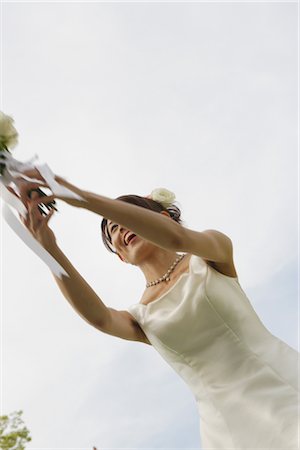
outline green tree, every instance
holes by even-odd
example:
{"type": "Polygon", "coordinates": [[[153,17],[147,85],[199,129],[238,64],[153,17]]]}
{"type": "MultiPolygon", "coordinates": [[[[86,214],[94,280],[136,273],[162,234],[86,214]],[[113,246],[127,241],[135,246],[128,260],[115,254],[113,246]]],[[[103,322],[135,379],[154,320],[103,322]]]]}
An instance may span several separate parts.
{"type": "Polygon", "coordinates": [[[25,426],[21,417],[23,411],[16,411],[8,415],[0,416],[0,450],[25,450],[25,444],[30,441],[31,441],[31,437],[29,435],[29,430],[25,426]]]}

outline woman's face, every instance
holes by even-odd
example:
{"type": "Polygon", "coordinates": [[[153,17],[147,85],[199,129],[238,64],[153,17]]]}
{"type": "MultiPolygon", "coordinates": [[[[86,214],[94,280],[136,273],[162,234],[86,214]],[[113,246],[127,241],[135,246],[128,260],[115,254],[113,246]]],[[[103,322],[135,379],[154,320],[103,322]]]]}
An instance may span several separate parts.
{"type": "MultiPolygon", "coordinates": [[[[121,259],[126,261],[134,265],[138,265],[142,263],[152,252],[158,249],[156,245],[142,238],[126,228],[115,223],[111,221],[108,221],[107,228],[112,240],[112,245],[115,249],[121,259]]],[[[167,212],[163,211],[160,213],[171,217],[167,212]]]]}
{"type": "Polygon", "coordinates": [[[141,247],[145,247],[147,244],[151,245],[149,242],[136,235],[131,231],[120,225],[110,221],[108,221],[107,227],[112,241],[112,245],[115,249],[120,257],[124,260],[133,264],[137,264],[138,256],[141,252],[141,247]]]}

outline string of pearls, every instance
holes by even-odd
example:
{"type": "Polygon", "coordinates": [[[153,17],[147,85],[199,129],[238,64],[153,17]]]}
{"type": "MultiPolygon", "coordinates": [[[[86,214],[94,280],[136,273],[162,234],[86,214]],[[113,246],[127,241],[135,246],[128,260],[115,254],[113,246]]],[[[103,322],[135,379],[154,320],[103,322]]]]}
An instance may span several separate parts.
{"type": "Polygon", "coordinates": [[[159,283],[163,281],[170,281],[170,275],[174,270],[178,263],[184,258],[185,254],[181,254],[183,255],[178,255],[176,259],[165,274],[161,277],[153,281],[149,282],[147,282],[146,287],[147,288],[148,288],[159,283]]]}

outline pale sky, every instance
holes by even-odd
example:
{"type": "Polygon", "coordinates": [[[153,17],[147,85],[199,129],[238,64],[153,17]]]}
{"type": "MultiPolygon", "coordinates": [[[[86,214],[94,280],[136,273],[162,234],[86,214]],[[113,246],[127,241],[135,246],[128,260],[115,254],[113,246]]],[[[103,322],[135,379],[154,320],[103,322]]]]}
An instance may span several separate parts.
{"type": "MultiPolygon", "coordinates": [[[[13,116],[21,138],[13,156],[24,161],[36,154],[57,173],[79,187],[111,198],[128,193],[147,195],[155,188],[164,187],[174,192],[181,208],[185,226],[194,230],[217,229],[231,237],[234,248],[234,260],[240,283],[265,326],[275,335],[294,348],[298,348],[297,222],[298,164],[298,113],[297,2],[247,2],[143,3],[3,2],[2,7],[2,111],[13,116]]],[[[94,444],[99,449],[192,449],[201,448],[196,402],[185,384],[152,347],[103,334],[90,326],[77,315],[60,292],[49,269],[28,249],[2,220],[1,234],[2,248],[2,414],[20,409],[33,438],[28,450],[91,449],[94,444]]],[[[137,268],[127,265],[105,250],[100,237],[101,216],[58,202],[59,211],[50,222],[60,246],[76,268],[108,306],[119,309],[140,301],[145,279],[137,268]]]]}

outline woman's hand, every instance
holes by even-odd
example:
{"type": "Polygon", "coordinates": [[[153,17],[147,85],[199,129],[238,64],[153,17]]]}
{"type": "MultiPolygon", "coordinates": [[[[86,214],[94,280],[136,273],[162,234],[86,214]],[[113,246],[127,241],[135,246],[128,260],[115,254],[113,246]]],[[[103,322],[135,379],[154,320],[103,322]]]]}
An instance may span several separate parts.
{"type": "MultiPolygon", "coordinates": [[[[40,173],[37,168],[31,168],[33,169],[29,169],[22,172],[25,176],[42,181],[44,183],[46,183],[46,181],[40,173]]],[[[65,179],[57,175],[54,176],[55,180],[60,183],[67,180],[63,180],[65,179]]]]}
{"type": "MultiPolygon", "coordinates": [[[[36,179],[41,181],[41,185],[37,182],[25,180],[25,179],[20,177],[16,179],[16,183],[20,192],[20,196],[22,201],[26,206],[28,200],[31,196],[31,191],[38,189],[41,195],[43,195],[42,200],[38,203],[43,204],[48,204],[47,209],[51,209],[52,208],[57,209],[52,205],[55,205],[55,198],[60,199],[66,203],[72,206],[83,208],[86,206],[84,200],[80,200],[66,196],[62,195],[53,194],[49,196],[41,191],[39,187],[45,187],[51,190],[45,179],[42,176],[37,169],[30,169],[23,172],[24,175],[30,178],[36,179]]],[[[55,175],[55,181],[69,190],[73,192],[83,198],[85,194],[84,191],[68,182],[63,178],[59,176],[55,175]]],[[[36,195],[35,198],[39,198],[36,195]]]]}
{"type": "MultiPolygon", "coordinates": [[[[25,196],[24,190],[25,186],[24,184],[20,190],[22,192],[22,196],[19,197],[11,187],[8,187],[9,191],[22,200],[27,209],[27,215],[25,220],[20,214],[19,216],[22,222],[30,232],[37,241],[47,250],[53,249],[56,245],[56,239],[55,235],[48,225],[49,222],[54,212],[52,208],[50,212],[42,214],[39,208],[39,203],[41,203],[41,197],[37,192],[33,191],[30,198],[25,196]]],[[[33,183],[26,182],[28,188],[29,184],[32,188],[33,183]]]]}
{"type": "MultiPolygon", "coordinates": [[[[66,203],[72,206],[83,208],[86,206],[86,202],[84,200],[80,200],[62,195],[53,195],[42,198],[46,203],[55,202],[54,198],[60,199],[66,203]]],[[[55,181],[81,197],[84,198],[86,192],[72,184],[67,181],[61,176],[55,175],[55,181]]],[[[42,176],[37,169],[30,169],[22,173],[28,177],[40,180],[44,183],[39,186],[44,186],[49,188],[45,180],[42,176]]],[[[26,182],[24,183],[29,183],[29,181],[22,180],[26,182]]],[[[21,185],[22,188],[22,182],[21,185]]],[[[35,185],[38,186],[38,184],[35,185]]],[[[34,189],[34,187],[31,188],[34,189]]]]}
{"type": "MultiPolygon", "coordinates": [[[[41,184],[39,183],[27,181],[20,177],[15,180],[15,182],[18,188],[20,196],[20,198],[24,205],[27,206],[27,203],[30,198],[32,198],[32,191],[36,191],[37,190],[40,192],[41,196],[47,196],[44,192],[40,190],[40,187],[45,187],[49,188],[45,181],[41,184]]],[[[10,191],[16,195],[16,194],[13,190],[9,188],[10,191]]]]}

